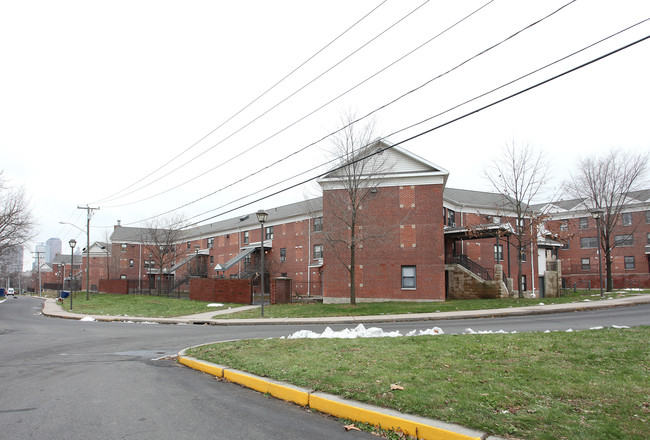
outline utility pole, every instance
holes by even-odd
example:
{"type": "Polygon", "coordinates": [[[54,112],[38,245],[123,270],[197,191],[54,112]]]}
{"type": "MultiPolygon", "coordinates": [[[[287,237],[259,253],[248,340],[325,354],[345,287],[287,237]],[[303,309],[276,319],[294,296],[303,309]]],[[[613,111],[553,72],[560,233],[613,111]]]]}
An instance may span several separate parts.
{"type": "Polygon", "coordinates": [[[44,254],[44,252],[38,251],[38,245],[36,251],[31,252],[32,254],[36,254],[37,261],[38,279],[38,285],[39,297],[42,296],[41,281],[41,272],[40,270],[41,266],[41,262],[40,257],[41,259],[41,254],[44,254]]]}
{"type": "Polygon", "coordinates": [[[87,258],[86,277],[86,300],[89,300],[89,292],[90,270],[90,252],[89,254],[90,248],[90,221],[94,210],[99,210],[99,207],[91,207],[88,205],[84,206],[78,206],[77,209],[83,209],[87,211],[87,225],[86,229],[87,235],[86,258],[87,258]]]}

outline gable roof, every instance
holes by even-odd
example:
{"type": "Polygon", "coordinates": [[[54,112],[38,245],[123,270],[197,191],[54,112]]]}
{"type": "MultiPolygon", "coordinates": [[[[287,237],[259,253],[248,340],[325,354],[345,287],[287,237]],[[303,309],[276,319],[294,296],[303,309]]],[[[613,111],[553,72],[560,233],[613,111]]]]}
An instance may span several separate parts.
{"type": "MultiPolygon", "coordinates": [[[[464,206],[476,208],[503,210],[512,210],[514,206],[514,200],[510,198],[498,193],[479,191],[451,188],[445,188],[443,194],[443,200],[458,206],[464,206]]],[[[532,205],[528,207],[533,208],[532,205]]]]}
{"type": "MultiPolygon", "coordinates": [[[[413,185],[424,184],[446,184],[449,172],[443,168],[399,146],[394,146],[387,142],[382,140],[371,145],[357,153],[355,157],[362,157],[375,153],[369,160],[377,160],[381,162],[371,168],[369,174],[364,174],[369,180],[382,181],[379,186],[413,185]]],[[[342,176],[341,167],[337,167],[317,181],[325,189],[332,189],[340,186],[340,181],[342,176]]]]}

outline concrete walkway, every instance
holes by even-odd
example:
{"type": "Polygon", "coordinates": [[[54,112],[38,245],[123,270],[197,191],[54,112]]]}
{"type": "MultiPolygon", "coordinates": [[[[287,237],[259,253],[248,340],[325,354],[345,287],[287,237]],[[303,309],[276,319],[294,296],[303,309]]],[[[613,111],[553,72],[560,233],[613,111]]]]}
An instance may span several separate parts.
{"type": "MultiPolygon", "coordinates": [[[[64,311],[56,300],[49,298],[45,300],[42,313],[47,316],[71,319],[91,318],[98,321],[154,322],[164,324],[198,324],[221,325],[292,324],[350,324],[388,322],[398,322],[478,318],[531,315],[593,310],[650,303],[650,294],[643,294],[621,298],[548,305],[543,305],[467,311],[420,313],[371,316],[352,316],[301,318],[287,318],[219,319],[220,315],[258,308],[260,305],[245,306],[229,310],[210,311],[197,314],[168,318],[122,316],[94,315],[80,314],[64,311]]],[[[543,298],[540,303],[544,302],[543,298]]]]}

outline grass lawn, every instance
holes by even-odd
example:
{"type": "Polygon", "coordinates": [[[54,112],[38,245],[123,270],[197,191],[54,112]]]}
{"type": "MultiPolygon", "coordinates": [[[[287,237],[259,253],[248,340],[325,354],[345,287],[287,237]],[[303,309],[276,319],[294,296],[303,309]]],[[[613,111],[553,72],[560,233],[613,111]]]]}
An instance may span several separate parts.
{"type": "Polygon", "coordinates": [[[529,439],[650,439],[650,326],[630,329],[610,329],[573,332],[473,335],[452,335],[362,339],[297,339],[249,340],[210,345],[191,349],[188,354],[198,358],[347,398],[458,424],[506,437],[529,439]],[[400,385],[404,390],[391,390],[391,384],[400,385]]]}
{"type": "MultiPolygon", "coordinates": [[[[573,293],[557,298],[540,299],[536,298],[508,298],[481,300],[451,300],[443,302],[427,303],[403,302],[359,303],[354,306],[346,304],[296,303],[265,306],[264,314],[266,318],[295,318],[345,316],[364,316],[394,314],[423,313],[504,308],[537,305],[541,302],[547,305],[589,300],[594,301],[600,301],[600,295],[593,290],[591,294],[573,293]]],[[[218,319],[233,319],[260,318],[260,310],[249,310],[225,315],[219,315],[218,319]]],[[[628,292],[605,294],[605,298],[617,298],[621,296],[629,296],[628,292]]]]}
{"type": "MultiPolygon", "coordinates": [[[[72,312],[85,314],[125,316],[156,317],[172,317],[227,309],[241,306],[241,304],[225,304],[221,307],[208,307],[208,302],[159,296],[139,295],[131,294],[127,295],[96,293],[91,293],[88,301],[85,292],[74,292],[72,312]]],[[[69,310],[70,303],[69,299],[65,299],[62,304],[64,310],[69,310]]]]}

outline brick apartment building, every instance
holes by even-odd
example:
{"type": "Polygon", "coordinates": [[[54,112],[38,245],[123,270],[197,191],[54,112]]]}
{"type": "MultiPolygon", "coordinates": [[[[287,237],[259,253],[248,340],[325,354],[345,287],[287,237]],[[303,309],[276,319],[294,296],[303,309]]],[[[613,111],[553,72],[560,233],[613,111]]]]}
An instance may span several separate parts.
{"type": "MultiPolygon", "coordinates": [[[[556,285],[598,288],[596,249],[593,245],[595,222],[577,200],[535,206],[536,211],[546,213],[545,224],[537,225],[531,217],[518,226],[507,199],[495,193],[446,188],[447,171],[399,147],[383,151],[391,163],[390,171],[378,176],[368,176],[376,185],[360,211],[360,233],[371,237],[360,246],[356,262],[356,297],[358,302],[393,300],[412,301],[439,301],[451,298],[504,296],[518,287],[511,282],[518,279],[518,255],[513,249],[512,232],[519,226],[533,239],[522,257],[522,291],[540,296],[557,294],[557,290],[547,293],[550,278],[556,285]],[[374,228],[382,233],[369,233],[374,228]]],[[[262,231],[254,213],[184,230],[172,247],[173,261],[161,271],[156,267],[145,229],[116,225],[111,238],[110,252],[96,251],[91,259],[91,281],[97,275],[131,280],[142,288],[162,279],[170,280],[176,288],[188,289],[188,280],[193,276],[216,278],[258,278],[260,250],[265,252],[265,278],[281,278],[290,282],[292,294],[304,296],[321,296],[326,303],[340,303],[349,301],[349,277],[344,257],[342,262],[325,238],[335,236],[341,188],[340,178],[334,173],[319,180],[324,196],[267,210],[268,218],[262,231]]],[[[650,191],[641,191],[632,195],[633,202],[622,216],[612,263],[615,287],[650,287],[650,191]]]]}

